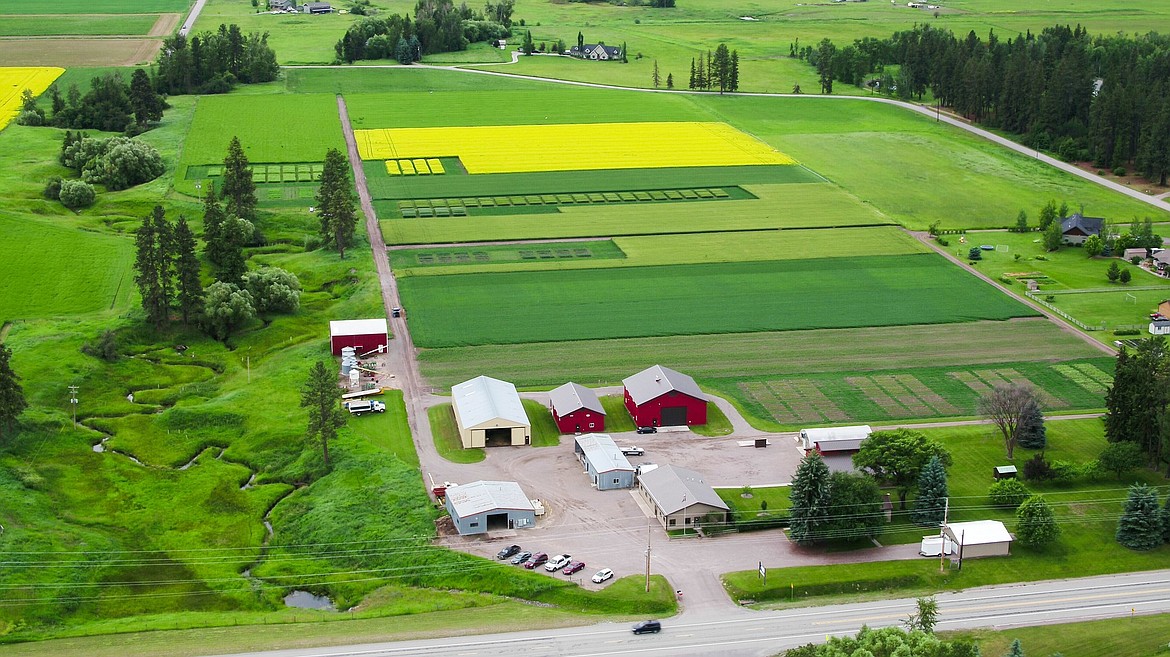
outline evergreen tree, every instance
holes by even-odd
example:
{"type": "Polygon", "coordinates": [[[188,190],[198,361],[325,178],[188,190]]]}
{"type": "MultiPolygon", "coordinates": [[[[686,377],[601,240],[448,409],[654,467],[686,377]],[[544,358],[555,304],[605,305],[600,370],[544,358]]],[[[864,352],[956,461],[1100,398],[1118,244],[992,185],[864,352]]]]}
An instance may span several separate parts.
{"type": "Polygon", "coordinates": [[[1166,446],[1163,437],[1166,428],[1164,422],[1170,398],[1170,356],[1163,336],[1153,336],[1140,342],[1132,354],[1124,347],[1120,348],[1115,367],[1114,383],[1106,393],[1105,435],[1110,442],[1129,441],[1139,444],[1152,464],[1160,463],[1166,446]]]}
{"type": "Polygon", "coordinates": [[[730,85],[730,71],[731,65],[730,56],[730,52],[725,44],[721,43],[716,48],[713,59],[713,64],[715,82],[712,86],[717,86],[721,94],[728,90],[730,85]]]}
{"type": "Polygon", "coordinates": [[[526,55],[531,56],[535,51],[535,46],[530,29],[525,34],[522,44],[522,52],[526,55]]]}
{"type": "Polygon", "coordinates": [[[1149,550],[1164,543],[1161,512],[1155,490],[1144,484],[1135,484],[1130,487],[1116,533],[1116,539],[1122,545],[1133,550],[1149,550]]]}
{"type": "Polygon", "coordinates": [[[1042,495],[1033,495],[1018,507],[1016,514],[1017,521],[1016,538],[1024,545],[1032,547],[1043,547],[1056,540],[1060,532],[1053,511],[1042,495]]]}
{"type": "Polygon", "coordinates": [[[728,87],[730,91],[735,92],[739,91],[739,59],[737,50],[731,50],[730,71],[730,79],[728,87]]]}
{"type": "Polygon", "coordinates": [[[713,56],[711,50],[708,50],[706,56],[706,62],[704,76],[705,85],[703,89],[710,90],[715,86],[715,70],[713,56]]]}
{"type": "Polygon", "coordinates": [[[152,212],[152,221],[157,252],[157,268],[159,280],[159,286],[164,305],[162,309],[164,322],[169,322],[172,303],[174,295],[174,282],[176,254],[175,250],[173,229],[170,223],[166,220],[164,208],[160,205],[156,205],[152,212]]]}
{"type": "Polygon", "coordinates": [[[1025,210],[1021,209],[1018,213],[1015,228],[1015,232],[1024,233],[1029,231],[1027,214],[1025,210]]]}
{"type": "Polygon", "coordinates": [[[1111,283],[1115,283],[1120,279],[1121,270],[1117,261],[1112,261],[1106,273],[1107,280],[1111,283]]]}
{"type": "Polygon", "coordinates": [[[799,544],[805,545],[813,543],[818,539],[828,518],[828,508],[830,501],[830,476],[829,471],[820,454],[814,451],[810,453],[801,460],[790,486],[791,517],[789,525],[791,539],[799,544]]]}
{"type": "Polygon", "coordinates": [[[1019,639],[1015,639],[1010,646],[1009,651],[1004,657],[1024,657],[1024,654],[1021,643],[1019,639]]]}
{"type": "Polygon", "coordinates": [[[136,124],[140,130],[145,129],[151,124],[160,121],[163,115],[164,101],[155,91],[149,77],[144,69],[136,69],[131,77],[129,96],[130,103],[133,109],[136,124]]]}
{"type": "Polygon", "coordinates": [[[1038,226],[1041,231],[1047,230],[1052,223],[1057,219],[1057,207],[1054,200],[1051,200],[1040,209],[1038,226]]]}
{"type": "Polygon", "coordinates": [[[1031,449],[1042,449],[1046,447],[1046,429],[1042,411],[1038,403],[1031,403],[1022,413],[1018,429],[1019,435],[1017,442],[1020,446],[1031,449]]]}
{"type": "Polygon", "coordinates": [[[918,480],[918,493],[914,505],[913,520],[917,525],[937,527],[944,521],[946,502],[949,495],[945,466],[937,456],[933,456],[923,469],[918,480]]]}
{"type": "Polygon", "coordinates": [[[226,213],[231,215],[251,221],[255,219],[255,210],[257,202],[255,185],[249,165],[249,161],[244,153],[238,137],[233,137],[228,148],[228,153],[223,162],[223,172],[222,195],[226,202],[226,213]]]}
{"type": "Polygon", "coordinates": [[[204,199],[203,238],[205,243],[204,254],[211,265],[217,269],[221,266],[225,259],[224,251],[225,247],[223,229],[225,215],[216,193],[214,181],[208,181],[204,199]]]}
{"type": "Polygon", "coordinates": [[[12,350],[0,341],[0,437],[11,433],[15,427],[18,418],[27,407],[23,389],[19,382],[20,378],[11,367],[12,350]]]}
{"type": "Polygon", "coordinates": [[[1169,494],[1160,512],[1160,516],[1163,532],[1162,537],[1164,542],[1170,542],[1170,496],[1169,494]]]}
{"type": "Polygon", "coordinates": [[[308,409],[307,437],[309,441],[320,442],[326,469],[329,465],[329,442],[336,437],[338,429],[345,424],[346,418],[341,406],[342,390],[337,384],[336,375],[324,362],[320,360],[310,367],[308,378],[302,388],[301,406],[308,409]]]}
{"type": "Polygon", "coordinates": [[[674,87],[673,77],[672,73],[668,73],[666,80],[666,89],[673,89],[674,87]]]}
{"type": "Polygon", "coordinates": [[[689,89],[695,89],[697,80],[696,74],[696,70],[695,61],[693,57],[692,59],[690,69],[690,74],[688,86],[689,89]]]}
{"type": "Polygon", "coordinates": [[[659,88],[661,80],[660,75],[658,63],[656,59],[653,61],[652,76],[652,83],[654,88],[659,88]]]}
{"type": "Polygon", "coordinates": [[[222,237],[222,258],[220,266],[216,269],[215,276],[218,281],[237,286],[241,284],[241,278],[247,271],[247,256],[244,250],[244,246],[254,232],[254,225],[247,220],[236,217],[226,217],[221,226],[222,237]]]}
{"type": "Polygon", "coordinates": [[[626,42],[624,40],[621,47],[621,61],[624,63],[628,63],[627,46],[626,42]]]}
{"type": "Polygon", "coordinates": [[[201,307],[203,291],[200,274],[200,262],[196,253],[197,241],[184,215],[180,215],[174,230],[174,239],[177,303],[185,325],[189,324],[192,319],[198,316],[201,307]]]}
{"type": "Polygon", "coordinates": [[[1063,240],[1063,235],[1061,229],[1061,223],[1057,221],[1050,223],[1043,233],[1043,243],[1046,250],[1050,252],[1059,250],[1063,240]]]}
{"type": "Polygon", "coordinates": [[[345,251],[353,242],[357,220],[355,205],[350,183],[348,160],[338,149],[330,149],[326,156],[317,198],[321,237],[325,243],[337,249],[340,257],[344,258],[345,251]]]}
{"type": "Polygon", "coordinates": [[[1128,284],[1132,279],[1132,274],[1129,268],[1125,268],[1120,271],[1118,278],[1118,282],[1124,285],[1128,284]]]}
{"type": "Polygon", "coordinates": [[[163,281],[163,273],[167,267],[167,260],[160,246],[160,237],[157,233],[157,225],[152,215],[147,215],[143,220],[135,235],[136,254],[135,263],[135,279],[141,298],[142,305],[147,321],[160,330],[167,320],[169,301],[164,292],[163,281]]]}

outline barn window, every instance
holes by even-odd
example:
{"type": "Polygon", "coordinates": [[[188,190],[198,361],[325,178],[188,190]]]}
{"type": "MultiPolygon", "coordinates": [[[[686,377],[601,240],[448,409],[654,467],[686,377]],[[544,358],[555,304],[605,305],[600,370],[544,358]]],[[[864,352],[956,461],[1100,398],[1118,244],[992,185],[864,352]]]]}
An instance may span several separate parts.
{"type": "Polygon", "coordinates": [[[480,523],[476,522],[471,522],[469,525],[469,527],[478,527],[480,523]]]}
{"type": "Polygon", "coordinates": [[[668,525],[673,527],[676,523],[676,520],[672,518],[668,520],[668,525]]]}
{"type": "Polygon", "coordinates": [[[619,479],[615,478],[613,480],[614,485],[619,484],[619,479]]]}
{"type": "Polygon", "coordinates": [[[591,422],[590,424],[589,422],[589,428],[591,428],[591,429],[595,427],[595,424],[591,422]]]}

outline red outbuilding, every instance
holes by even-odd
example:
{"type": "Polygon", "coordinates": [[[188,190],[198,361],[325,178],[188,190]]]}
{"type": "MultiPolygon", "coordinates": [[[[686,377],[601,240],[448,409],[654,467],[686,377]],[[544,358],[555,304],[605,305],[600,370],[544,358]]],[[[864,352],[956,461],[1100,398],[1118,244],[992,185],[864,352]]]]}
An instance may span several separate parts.
{"type": "Polygon", "coordinates": [[[605,412],[596,394],[590,389],[571,382],[550,391],[550,409],[560,432],[564,434],[601,432],[605,430],[605,412]]]}
{"type": "Polygon", "coordinates": [[[343,347],[354,347],[359,354],[386,347],[388,343],[388,333],[387,322],[385,318],[378,319],[344,320],[330,321],[331,347],[332,355],[339,356],[343,347]]]}
{"type": "Polygon", "coordinates": [[[686,426],[707,424],[707,398],[692,377],[664,367],[656,365],[623,380],[625,391],[625,405],[637,426],[686,426]]]}

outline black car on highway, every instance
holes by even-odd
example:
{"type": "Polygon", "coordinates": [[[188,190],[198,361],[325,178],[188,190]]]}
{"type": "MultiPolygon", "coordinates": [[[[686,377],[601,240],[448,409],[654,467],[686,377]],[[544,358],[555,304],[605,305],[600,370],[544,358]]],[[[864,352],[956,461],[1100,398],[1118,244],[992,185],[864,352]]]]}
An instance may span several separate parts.
{"type": "Polygon", "coordinates": [[[661,623],[657,620],[647,620],[635,624],[632,629],[633,634],[656,633],[660,632],[661,628],[661,623]]]}

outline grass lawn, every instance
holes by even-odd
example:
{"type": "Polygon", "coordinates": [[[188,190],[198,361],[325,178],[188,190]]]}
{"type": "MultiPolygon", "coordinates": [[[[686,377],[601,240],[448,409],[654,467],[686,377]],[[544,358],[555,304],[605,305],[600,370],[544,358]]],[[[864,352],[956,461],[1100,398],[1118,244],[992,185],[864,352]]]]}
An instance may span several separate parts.
{"type": "Polygon", "coordinates": [[[419,462],[408,423],[402,390],[390,390],[385,395],[378,398],[386,404],[387,409],[385,413],[370,414],[348,424],[349,428],[355,433],[394,457],[409,465],[418,466],[419,462]]]}
{"type": "Polygon", "coordinates": [[[654,335],[723,333],[837,327],[958,322],[1028,316],[1034,312],[980,282],[934,254],[783,261],[646,267],[615,269],[413,277],[400,282],[403,304],[411,308],[412,330],[416,344],[423,347],[445,347],[472,344],[580,340],[654,335]],[[522,314],[499,315],[498,307],[500,297],[522,306],[542,309],[539,323],[522,314]],[[904,298],[907,302],[891,306],[889,298],[904,298]],[[718,305],[702,301],[719,298],[718,305]],[[686,287],[673,284],[686,279],[686,287]]]}
{"type": "Polygon", "coordinates": [[[623,395],[606,395],[599,398],[606,415],[605,421],[606,431],[612,433],[630,432],[635,431],[636,427],[633,420],[625,406],[623,395]]]}
{"type": "Polygon", "coordinates": [[[454,463],[475,463],[483,460],[486,456],[484,448],[463,448],[451,403],[445,403],[428,408],[428,416],[436,449],[443,458],[454,463]]]}
{"type": "Polygon", "coordinates": [[[63,15],[84,13],[89,14],[129,14],[175,12],[183,12],[193,4],[192,0],[88,0],[84,3],[76,2],[61,2],[57,0],[29,0],[25,2],[7,4],[3,9],[2,14],[24,15],[33,14],[58,14],[63,15]]]}
{"type": "Polygon", "coordinates": [[[944,638],[963,638],[976,641],[984,655],[1007,654],[1013,641],[1018,638],[1027,655],[1049,655],[1058,653],[1083,657],[1150,657],[1166,653],[1167,638],[1170,634],[1170,613],[1126,618],[997,630],[987,629],[946,632],[941,633],[944,638]]]}
{"type": "Polygon", "coordinates": [[[65,35],[72,36],[147,35],[158,18],[158,15],[143,14],[123,16],[91,15],[80,14],[71,16],[63,16],[49,20],[35,16],[4,16],[0,23],[0,36],[4,37],[65,35]]]}
{"type": "Polygon", "coordinates": [[[732,433],[733,428],[730,421],[719,407],[713,403],[709,403],[707,409],[707,423],[702,425],[694,425],[690,427],[691,431],[699,435],[713,437],[728,435],[732,433]]]}
{"type": "Polygon", "coordinates": [[[535,447],[542,447],[559,446],[561,433],[556,425],[551,413],[548,408],[539,402],[523,398],[522,403],[526,414],[531,424],[531,444],[535,447]]]}

